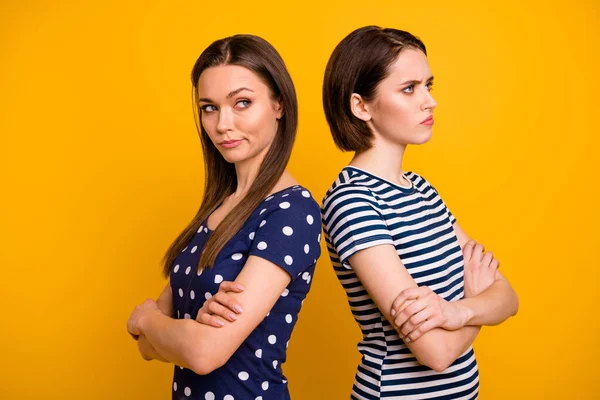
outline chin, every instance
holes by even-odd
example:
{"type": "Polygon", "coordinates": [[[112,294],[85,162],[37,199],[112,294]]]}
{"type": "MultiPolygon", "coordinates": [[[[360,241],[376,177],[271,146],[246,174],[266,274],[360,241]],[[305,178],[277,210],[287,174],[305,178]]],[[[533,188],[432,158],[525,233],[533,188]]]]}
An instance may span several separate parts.
{"type": "Polygon", "coordinates": [[[230,151],[228,152],[221,152],[222,157],[229,163],[234,164],[247,161],[253,159],[258,155],[245,151],[230,151]]]}
{"type": "Polygon", "coordinates": [[[224,158],[226,162],[234,164],[244,160],[248,158],[246,154],[242,154],[238,152],[228,151],[224,152],[221,152],[222,157],[224,158]]]}
{"type": "Polygon", "coordinates": [[[432,137],[432,131],[430,130],[427,132],[422,134],[415,137],[411,144],[417,145],[424,144],[430,141],[432,137]]]}

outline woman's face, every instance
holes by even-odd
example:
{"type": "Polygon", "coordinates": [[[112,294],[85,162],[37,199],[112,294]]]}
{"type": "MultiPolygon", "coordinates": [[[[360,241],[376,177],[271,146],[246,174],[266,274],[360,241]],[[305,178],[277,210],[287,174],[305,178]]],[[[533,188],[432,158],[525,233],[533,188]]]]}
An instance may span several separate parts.
{"type": "Polygon", "coordinates": [[[419,49],[404,49],[390,67],[388,76],[380,82],[377,88],[375,97],[367,106],[371,119],[367,122],[374,133],[378,135],[387,142],[399,144],[421,144],[426,142],[431,138],[433,122],[433,112],[437,104],[430,93],[433,80],[426,55],[419,49]]]}
{"type": "Polygon", "coordinates": [[[272,93],[268,87],[255,73],[244,67],[235,65],[224,65],[205,69],[200,75],[197,86],[202,125],[213,143],[225,160],[231,163],[237,163],[247,161],[258,157],[262,160],[266,154],[277,132],[278,123],[283,114],[283,109],[280,102],[272,98],[272,93]]]}

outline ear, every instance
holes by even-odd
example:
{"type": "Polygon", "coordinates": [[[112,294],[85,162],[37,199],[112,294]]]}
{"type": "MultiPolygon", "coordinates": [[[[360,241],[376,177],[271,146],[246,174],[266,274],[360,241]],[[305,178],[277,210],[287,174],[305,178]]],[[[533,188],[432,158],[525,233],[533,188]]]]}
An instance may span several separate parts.
{"type": "Polygon", "coordinates": [[[369,112],[367,104],[359,94],[354,93],[351,95],[350,104],[351,110],[354,116],[366,122],[371,120],[371,116],[369,112]]]}
{"type": "Polygon", "coordinates": [[[284,114],[284,109],[282,100],[281,99],[277,101],[276,100],[275,107],[276,115],[276,119],[278,120],[282,118],[284,114]]]}

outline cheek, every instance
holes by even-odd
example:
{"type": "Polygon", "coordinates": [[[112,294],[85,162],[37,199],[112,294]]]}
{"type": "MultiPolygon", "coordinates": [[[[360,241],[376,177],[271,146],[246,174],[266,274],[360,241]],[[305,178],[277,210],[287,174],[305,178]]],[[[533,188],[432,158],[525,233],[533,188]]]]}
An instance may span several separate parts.
{"type": "Polygon", "coordinates": [[[239,129],[256,139],[270,139],[274,134],[277,126],[275,117],[272,111],[256,107],[252,112],[248,112],[244,117],[239,120],[239,129]]]}
{"type": "Polygon", "coordinates": [[[380,103],[380,108],[379,112],[381,116],[389,123],[396,124],[401,123],[405,123],[410,122],[410,117],[412,114],[410,110],[410,105],[408,101],[400,95],[395,95],[387,98],[386,101],[380,103]]]}
{"type": "Polygon", "coordinates": [[[216,134],[216,122],[213,121],[216,119],[211,116],[201,116],[201,117],[200,121],[203,128],[207,133],[210,139],[214,142],[216,134]]]}

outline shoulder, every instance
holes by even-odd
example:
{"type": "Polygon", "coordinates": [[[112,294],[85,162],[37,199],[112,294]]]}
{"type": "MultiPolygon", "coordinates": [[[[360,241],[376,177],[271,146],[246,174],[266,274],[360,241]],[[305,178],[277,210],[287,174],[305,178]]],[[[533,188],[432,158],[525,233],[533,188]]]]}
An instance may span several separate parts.
{"type": "Polygon", "coordinates": [[[291,220],[300,219],[319,220],[320,216],[320,207],[308,189],[305,188],[300,185],[296,185],[277,192],[268,197],[259,205],[255,211],[256,215],[262,220],[274,218],[287,218],[291,220]]]}
{"type": "Polygon", "coordinates": [[[433,189],[435,192],[435,189],[431,183],[424,177],[421,175],[411,171],[407,172],[405,176],[410,180],[417,190],[422,191],[429,189],[433,189]]]}
{"type": "Polygon", "coordinates": [[[325,213],[343,203],[352,202],[360,202],[365,201],[377,206],[377,200],[370,187],[371,181],[367,176],[363,176],[359,171],[345,167],[328,190],[323,199],[323,204],[322,211],[325,213]]]}
{"type": "Polygon", "coordinates": [[[414,186],[422,195],[424,199],[435,202],[444,202],[440,194],[433,184],[422,176],[417,174],[413,172],[409,172],[406,176],[412,181],[414,186]]]}

